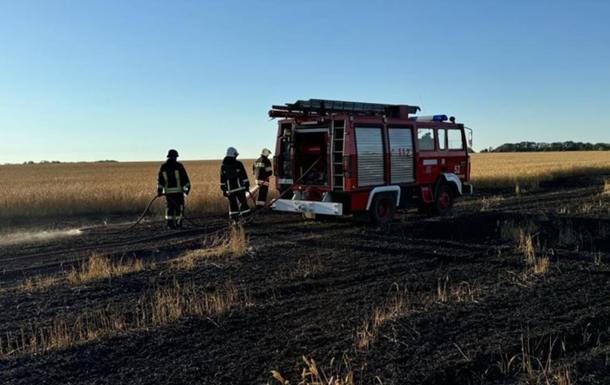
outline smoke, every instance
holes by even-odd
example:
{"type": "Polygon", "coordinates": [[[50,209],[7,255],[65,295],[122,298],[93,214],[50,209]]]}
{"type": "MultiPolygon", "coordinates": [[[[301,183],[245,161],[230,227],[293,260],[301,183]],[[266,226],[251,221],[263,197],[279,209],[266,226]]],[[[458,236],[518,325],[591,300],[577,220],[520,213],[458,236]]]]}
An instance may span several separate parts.
{"type": "Polygon", "coordinates": [[[77,236],[82,234],[81,229],[70,229],[66,230],[43,231],[37,232],[20,232],[5,234],[0,234],[0,245],[14,245],[23,243],[42,242],[62,238],[77,236]]]}

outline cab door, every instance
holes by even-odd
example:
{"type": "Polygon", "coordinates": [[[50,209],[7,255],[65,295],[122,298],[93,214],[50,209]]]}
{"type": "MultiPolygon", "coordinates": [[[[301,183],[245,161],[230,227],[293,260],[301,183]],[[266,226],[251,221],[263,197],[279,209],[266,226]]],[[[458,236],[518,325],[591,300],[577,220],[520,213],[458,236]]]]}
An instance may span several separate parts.
{"type": "Polygon", "coordinates": [[[446,163],[446,172],[455,174],[463,181],[465,181],[468,170],[468,151],[463,129],[457,128],[446,128],[446,138],[447,146],[444,158],[446,163]]]}
{"type": "Polygon", "coordinates": [[[440,160],[438,146],[437,147],[436,129],[431,125],[418,125],[416,132],[418,150],[417,165],[417,179],[419,184],[432,184],[436,183],[438,175],[442,166],[440,160]]]}

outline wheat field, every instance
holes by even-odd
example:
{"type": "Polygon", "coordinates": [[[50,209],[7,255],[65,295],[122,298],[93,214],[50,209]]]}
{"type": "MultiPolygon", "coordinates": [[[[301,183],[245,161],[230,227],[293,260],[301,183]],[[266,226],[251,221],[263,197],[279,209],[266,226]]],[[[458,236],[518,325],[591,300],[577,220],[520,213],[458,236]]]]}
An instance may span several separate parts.
{"type": "MultiPolygon", "coordinates": [[[[161,162],[142,162],[138,163],[124,163],[5,165],[0,167],[0,219],[19,217],[140,214],[156,193],[157,175],[161,162]]],[[[497,153],[472,155],[472,182],[476,189],[509,187],[534,188],[542,182],[572,175],[610,173],[610,152],[561,152],[557,153],[497,153]]],[[[187,214],[193,216],[214,213],[224,213],[227,209],[227,203],[219,188],[219,171],[220,161],[184,161],[194,189],[187,199],[187,214]]],[[[163,213],[164,205],[158,201],[151,207],[154,214],[163,213]]],[[[251,170],[252,160],[243,160],[247,170],[251,170]]],[[[271,186],[272,197],[276,190],[271,186]]]]}

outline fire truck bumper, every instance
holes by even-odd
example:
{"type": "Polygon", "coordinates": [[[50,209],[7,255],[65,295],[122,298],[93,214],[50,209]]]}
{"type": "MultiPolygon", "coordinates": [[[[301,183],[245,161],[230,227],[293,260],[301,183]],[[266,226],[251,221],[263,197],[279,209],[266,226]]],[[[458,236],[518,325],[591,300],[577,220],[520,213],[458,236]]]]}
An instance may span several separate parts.
{"type": "Polygon", "coordinates": [[[464,183],[462,186],[462,195],[471,195],[474,193],[474,189],[473,185],[468,183],[464,183]]]}
{"type": "Polygon", "coordinates": [[[325,215],[333,215],[338,216],[343,215],[343,208],[341,203],[294,200],[281,199],[275,202],[272,206],[272,210],[278,211],[302,213],[309,213],[325,215]]]}

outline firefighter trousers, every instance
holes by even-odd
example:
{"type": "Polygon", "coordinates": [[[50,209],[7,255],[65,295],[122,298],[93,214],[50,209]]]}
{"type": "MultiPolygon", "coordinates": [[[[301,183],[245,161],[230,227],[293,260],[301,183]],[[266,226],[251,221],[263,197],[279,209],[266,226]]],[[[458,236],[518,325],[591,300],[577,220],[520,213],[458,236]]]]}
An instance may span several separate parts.
{"type": "Polygon", "coordinates": [[[183,214],[184,210],[184,205],[185,201],[183,193],[173,193],[171,194],[166,194],[166,216],[165,214],[166,223],[169,228],[178,228],[182,227],[183,214]]]}
{"type": "Polygon", "coordinates": [[[256,182],[259,188],[258,193],[256,204],[258,208],[265,206],[266,204],[268,194],[269,186],[269,182],[267,181],[261,180],[257,180],[256,182]]]}
{"type": "Polygon", "coordinates": [[[229,215],[231,219],[237,220],[242,215],[246,216],[250,215],[251,211],[248,205],[246,197],[246,189],[234,192],[229,194],[228,196],[230,207],[229,215]]]}

